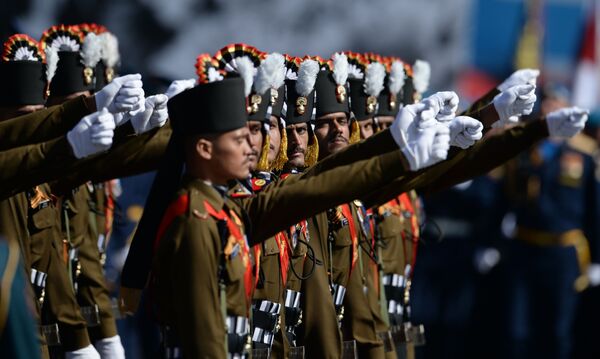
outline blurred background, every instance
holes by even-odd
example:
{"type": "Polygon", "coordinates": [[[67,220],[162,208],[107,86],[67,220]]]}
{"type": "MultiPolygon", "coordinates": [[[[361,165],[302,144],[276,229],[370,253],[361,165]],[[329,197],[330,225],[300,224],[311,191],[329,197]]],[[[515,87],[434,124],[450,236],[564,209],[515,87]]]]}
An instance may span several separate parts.
{"type": "MultiPolygon", "coordinates": [[[[267,52],[276,51],[301,56],[308,54],[328,57],[335,51],[348,50],[398,56],[410,63],[419,58],[430,62],[433,71],[429,91],[454,90],[460,95],[462,109],[521,67],[541,68],[537,98],[557,108],[571,103],[594,110],[600,104],[597,37],[600,6],[593,0],[312,0],[297,1],[253,0],[20,0],[2,4],[0,31],[3,39],[18,31],[39,38],[44,30],[54,24],[92,22],[103,24],[120,39],[121,73],[139,72],[143,75],[147,95],[163,91],[173,79],[193,78],[196,55],[206,52],[212,54],[228,43],[245,42],[267,52]]],[[[600,322],[598,288],[572,288],[572,258],[564,258],[563,253],[529,252],[514,240],[519,214],[519,205],[509,170],[503,167],[489,174],[423,199],[426,215],[423,224],[423,242],[418,257],[412,293],[413,323],[425,324],[427,345],[417,349],[417,358],[600,358],[600,347],[596,339],[600,322]],[[547,347],[547,354],[539,352],[540,342],[547,347]]],[[[107,277],[116,292],[121,267],[127,252],[127,242],[142,212],[146,195],[152,182],[152,174],[123,179],[106,268],[107,277]]],[[[118,322],[128,358],[153,358],[159,341],[157,330],[144,314],[118,322]]],[[[542,218],[548,222],[559,221],[570,211],[596,214],[597,192],[586,188],[583,196],[592,200],[569,207],[575,199],[553,187],[548,195],[560,210],[550,211],[542,218]],[[552,191],[561,192],[553,198],[552,191]]],[[[598,231],[584,229],[592,252],[598,247],[598,231]]],[[[591,168],[584,167],[600,180],[597,152],[591,154],[591,168]]],[[[596,139],[598,116],[592,111],[588,136],[596,139]]],[[[517,168],[531,174],[538,170],[518,163],[517,168]]]]}

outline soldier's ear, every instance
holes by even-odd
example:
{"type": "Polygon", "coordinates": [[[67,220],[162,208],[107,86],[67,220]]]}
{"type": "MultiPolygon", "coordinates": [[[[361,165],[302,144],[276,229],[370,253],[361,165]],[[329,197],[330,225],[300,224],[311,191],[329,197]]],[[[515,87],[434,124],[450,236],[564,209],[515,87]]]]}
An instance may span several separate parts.
{"type": "Polygon", "coordinates": [[[200,137],[202,138],[198,138],[197,142],[195,147],[196,153],[199,157],[205,160],[210,160],[212,159],[213,151],[213,142],[207,139],[200,137]]]}

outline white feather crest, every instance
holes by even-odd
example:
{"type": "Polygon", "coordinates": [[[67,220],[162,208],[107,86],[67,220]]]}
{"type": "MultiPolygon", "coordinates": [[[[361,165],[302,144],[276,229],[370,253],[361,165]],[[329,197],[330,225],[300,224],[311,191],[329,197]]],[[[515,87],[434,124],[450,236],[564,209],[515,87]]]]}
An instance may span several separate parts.
{"type": "Polygon", "coordinates": [[[66,35],[62,35],[55,38],[52,42],[50,46],[57,51],[61,51],[76,52],[80,50],[80,44],[75,40],[66,35]]]}
{"type": "Polygon", "coordinates": [[[286,69],[285,75],[285,79],[290,80],[297,80],[298,76],[297,72],[296,72],[291,69],[286,69]]]}
{"type": "Polygon", "coordinates": [[[332,56],[333,64],[333,78],[337,85],[345,85],[347,81],[348,77],[348,63],[347,56],[342,53],[336,53],[332,56]]]}
{"type": "Polygon", "coordinates": [[[297,81],[295,86],[297,93],[301,96],[308,96],[313,89],[316,81],[317,76],[319,72],[319,66],[318,62],[314,60],[306,59],[301,64],[299,68],[297,81]]]}
{"type": "Polygon", "coordinates": [[[46,57],[46,79],[48,83],[50,83],[54,77],[59,59],[58,53],[56,49],[52,47],[46,47],[45,51],[46,57]]]}
{"type": "Polygon", "coordinates": [[[105,65],[110,68],[114,68],[118,64],[120,60],[120,55],[118,47],[118,39],[112,33],[106,32],[99,35],[102,41],[102,59],[105,65]]]}
{"type": "Polygon", "coordinates": [[[245,56],[234,59],[232,62],[235,67],[236,71],[244,81],[244,88],[245,96],[248,96],[251,92],[252,87],[255,73],[256,70],[251,60],[246,56],[245,56]]]}
{"type": "Polygon", "coordinates": [[[255,82],[255,89],[258,94],[263,94],[270,88],[278,89],[283,84],[285,73],[284,71],[285,61],[284,57],[278,53],[271,53],[262,61],[257,71],[255,82]]]}
{"type": "Polygon", "coordinates": [[[24,47],[22,47],[16,50],[13,61],[20,61],[18,60],[25,61],[38,61],[38,60],[34,55],[33,51],[28,49],[24,47]]]}
{"type": "Polygon", "coordinates": [[[102,53],[102,41],[100,37],[93,33],[88,33],[85,38],[82,47],[80,54],[82,61],[83,65],[90,68],[94,68],[101,59],[102,53]]]}
{"type": "Polygon", "coordinates": [[[359,67],[354,64],[349,64],[348,67],[348,78],[353,79],[362,79],[364,78],[364,74],[361,68],[359,67]]]}
{"type": "Polygon", "coordinates": [[[213,82],[221,81],[223,80],[223,76],[218,72],[218,70],[213,67],[210,67],[209,66],[207,75],[209,84],[210,83],[213,82]]]}
{"type": "Polygon", "coordinates": [[[429,84],[431,72],[430,64],[428,62],[421,60],[416,60],[413,66],[413,84],[416,91],[421,94],[427,91],[429,84]]]}
{"type": "Polygon", "coordinates": [[[366,94],[370,96],[374,96],[377,97],[384,88],[384,82],[386,73],[385,68],[382,64],[377,62],[373,62],[368,65],[365,72],[365,79],[363,87],[366,94]]]}
{"type": "Polygon", "coordinates": [[[405,73],[404,64],[400,61],[397,60],[392,62],[391,69],[388,81],[388,88],[390,93],[394,94],[398,94],[401,90],[404,85],[405,81],[405,73]]]}

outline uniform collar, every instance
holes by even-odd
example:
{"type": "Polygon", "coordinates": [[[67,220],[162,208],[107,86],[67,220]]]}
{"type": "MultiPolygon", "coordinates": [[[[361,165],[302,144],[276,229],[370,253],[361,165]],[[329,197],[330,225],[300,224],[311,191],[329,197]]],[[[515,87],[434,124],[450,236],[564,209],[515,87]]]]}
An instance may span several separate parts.
{"type": "Polygon", "coordinates": [[[184,178],[184,187],[191,191],[195,191],[199,192],[204,199],[209,202],[209,203],[215,210],[220,211],[223,207],[225,203],[225,197],[214,185],[208,184],[201,180],[189,177],[184,178]]]}

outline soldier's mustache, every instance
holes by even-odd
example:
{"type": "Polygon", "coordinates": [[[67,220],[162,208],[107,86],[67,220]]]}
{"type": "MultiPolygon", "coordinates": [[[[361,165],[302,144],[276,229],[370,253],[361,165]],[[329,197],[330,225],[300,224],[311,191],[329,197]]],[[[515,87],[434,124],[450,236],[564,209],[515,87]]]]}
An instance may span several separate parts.
{"type": "Polygon", "coordinates": [[[330,143],[334,142],[338,140],[340,140],[344,142],[348,143],[348,140],[344,137],[340,135],[334,137],[329,140],[330,143]]]}

